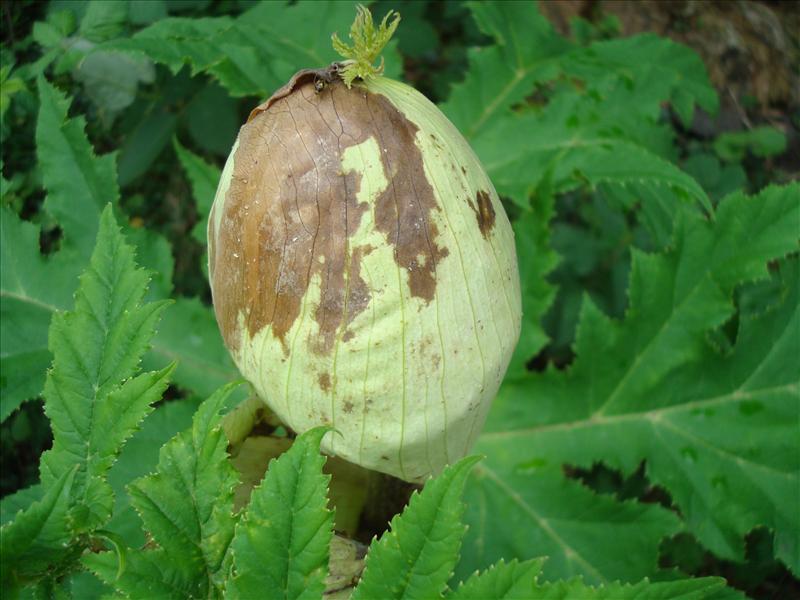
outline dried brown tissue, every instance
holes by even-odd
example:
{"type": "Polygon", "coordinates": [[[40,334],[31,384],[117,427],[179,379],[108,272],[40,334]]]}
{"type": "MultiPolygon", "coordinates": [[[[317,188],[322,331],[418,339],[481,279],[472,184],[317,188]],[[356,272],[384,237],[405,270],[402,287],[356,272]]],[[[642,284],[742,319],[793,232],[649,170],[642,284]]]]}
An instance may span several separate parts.
{"type": "MultiPolygon", "coordinates": [[[[312,349],[319,354],[331,354],[339,327],[348,326],[370,303],[370,291],[361,274],[362,258],[373,249],[368,246],[351,247],[350,241],[368,207],[357,199],[361,175],[354,171],[342,174],[341,159],[346,149],[373,137],[381,149],[381,161],[389,184],[374,201],[375,225],[393,247],[394,262],[407,272],[410,294],[428,303],[435,297],[437,263],[448,256],[448,249],[437,244],[439,232],[430,215],[440,209],[425,172],[422,154],[414,141],[418,128],[384,97],[355,87],[349,90],[339,81],[331,82],[320,91],[315,88],[318,71],[303,71],[251,114],[250,120],[242,127],[216,248],[211,247],[215,308],[226,344],[236,352],[239,346],[238,318],[241,312],[251,338],[269,324],[288,356],[287,334],[298,317],[312,277],[320,275],[322,297],[313,315],[320,330],[312,349]]],[[[495,216],[487,195],[490,214],[479,207],[480,214],[495,216]]],[[[342,339],[346,342],[354,333],[346,329],[342,339]]]]}

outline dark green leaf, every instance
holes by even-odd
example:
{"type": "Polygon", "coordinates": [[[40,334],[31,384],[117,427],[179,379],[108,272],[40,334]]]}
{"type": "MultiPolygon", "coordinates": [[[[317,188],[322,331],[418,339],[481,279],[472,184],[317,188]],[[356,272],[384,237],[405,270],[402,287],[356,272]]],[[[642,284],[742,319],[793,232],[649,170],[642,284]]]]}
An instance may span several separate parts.
{"type": "Polygon", "coordinates": [[[45,411],[50,419],[54,437],[53,448],[42,456],[41,469],[42,481],[47,487],[77,464],[79,468],[73,486],[73,495],[78,511],[75,526],[81,529],[96,527],[109,519],[113,503],[111,489],[105,481],[105,476],[121,446],[161,396],[172,368],[134,376],[161,312],[167,306],[164,302],[140,305],[147,283],[147,272],[136,267],[132,248],[126,244],[108,207],[103,213],[96,246],[87,271],[82,276],[73,312],[54,314],[48,344],[55,357],[45,384],[45,411]]]}
{"type": "MultiPolygon", "coordinates": [[[[175,383],[201,397],[209,395],[221,386],[241,377],[223,343],[212,309],[204,305],[197,299],[179,298],[169,310],[169,318],[163,321],[153,341],[153,348],[144,358],[145,369],[159,369],[175,361],[177,366],[173,379],[175,383]]],[[[234,397],[243,397],[244,391],[235,391],[234,397]]]]}
{"type": "Polygon", "coordinates": [[[351,600],[378,598],[425,599],[439,597],[446,587],[458,558],[458,552],[465,530],[461,520],[463,509],[461,496],[467,476],[480,457],[468,457],[449,467],[439,476],[428,481],[421,493],[415,492],[403,513],[392,519],[391,530],[372,543],[366,559],[365,570],[351,600]]]}
{"type": "MultiPolygon", "coordinates": [[[[567,372],[551,371],[503,386],[478,449],[489,457],[483,469],[493,471],[499,490],[506,490],[508,510],[490,504],[469,514],[476,531],[492,531],[483,562],[502,556],[527,558],[530,554],[499,545],[498,540],[516,538],[520,523],[543,518],[558,537],[567,538],[570,520],[587,513],[574,500],[560,499],[555,492],[542,496],[542,484],[520,480],[527,468],[573,464],[589,468],[597,460],[630,474],[645,460],[649,479],[670,493],[686,524],[701,542],[720,556],[741,560],[743,534],[763,523],[776,530],[776,554],[794,569],[798,569],[796,540],[798,493],[798,381],[800,377],[794,357],[799,355],[796,262],[790,261],[782,277],[786,298],[780,310],[742,321],[734,350],[729,356],[720,355],[707,339],[707,333],[725,323],[733,313],[732,293],[738,284],[767,277],[767,263],[797,249],[800,187],[770,188],[757,197],[733,196],[723,201],[713,224],[688,211],[681,212],[672,246],[665,254],[634,253],[627,315],[621,323],[611,320],[585,299],[575,347],[577,359],[567,372]],[[573,507],[555,519],[548,506],[573,507]]],[[[664,528],[648,532],[617,527],[609,529],[605,559],[629,543],[642,548],[627,559],[636,567],[617,572],[625,559],[587,568],[573,561],[545,566],[547,577],[566,577],[578,571],[593,582],[619,577],[633,581],[649,572],[653,566],[636,562],[646,547],[653,559],[664,528]]],[[[596,536],[574,542],[565,557],[597,552],[596,536]]],[[[537,550],[556,558],[556,553],[540,545],[537,550]]],[[[480,485],[481,494],[500,494],[480,485]]],[[[583,525],[581,537],[590,531],[583,525]]]]}
{"type": "Polygon", "coordinates": [[[233,384],[221,389],[201,405],[193,420],[192,428],[176,436],[161,449],[156,472],[136,481],[129,486],[131,501],[159,549],[129,552],[132,568],[124,572],[119,580],[109,576],[109,556],[92,563],[91,568],[105,581],[126,594],[137,593],[151,576],[158,590],[179,584],[172,592],[185,595],[207,596],[220,587],[230,559],[228,550],[234,531],[233,508],[233,490],[238,478],[235,471],[228,461],[227,442],[221,427],[219,412],[233,388],[233,384]]]}
{"type": "Polygon", "coordinates": [[[51,361],[51,355],[47,346],[47,331],[53,312],[68,308],[72,302],[72,293],[76,286],[82,262],[64,251],[46,261],[39,253],[39,228],[21,220],[5,207],[0,213],[2,232],[0,237],[0,326],[2,333],[0,344],[0,420],[4,420],[24,401],[40,394],[44,385],[44,373],[51,361]]]}
{"type": "Polygon", "coordinates": [[[324,428],[315,428],[299,436],[288,451],[271,462],[262,483],[253,490],[247,512],[238,524],[232,546],[234,555],[234,575],[229,582],[230,598],[246,599],[255,597],[281,599],[319,598],[324,593],[333,523],[333,513],[327,509],[327,489],[330,476],[321,473],[325,458],[319,451],[320,441],[328,430],[324,428]]]}
{"type": "Polygon", "coordinates": [[[13,520],[0,528],[0,582],[4,591],[12,591],[28,580],[35,580],[46,575],[48,569],[56,563],[68,560],[70,552],[67,548],[72,537],[69,524],[70,494],[76,470],[74,468],[65,472],[52,484],[42,498],[23,511],[17,514],[13,520]]]}
{"type": "Polygon", "coordinates": [[[36,130],[37,153],[42,171],[44,184],[48,191],[45,207],[56,219],[63,231],[62,247],[74,248],[86,261],[90,256],[96,236],[100,213],[108,203],[116,204],[119,197],[113,154],[97,157],[84,134],[85,121],[83,117],[67,119],[70,102],[64,95],[44,79],[39,77],[38,84],[39,96],[41,105],[36,130]]]}
{"type": "Polygon", "coordinates": [[[489,599],[504,600],[527,600],[533,597],[533,591],[544,560],[540,559],[519,563],[515,561],[506,564],[502,560],[485,571],[480,573],[476,573],[467,580],[459,585],[455,591],[447,595],[448,600],[485,600],[489,599]]]}

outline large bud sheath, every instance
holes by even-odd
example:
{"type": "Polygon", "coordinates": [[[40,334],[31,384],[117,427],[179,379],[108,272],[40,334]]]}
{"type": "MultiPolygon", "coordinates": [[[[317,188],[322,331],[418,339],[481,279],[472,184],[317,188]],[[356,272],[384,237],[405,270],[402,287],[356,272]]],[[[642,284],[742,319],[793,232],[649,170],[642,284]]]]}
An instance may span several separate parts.
{"type": "Polygon", "coordinates": [[[363,466],[417,483],[466,454],[476,439],[518,339],[521,314],[519,284],[512,229],[490,180],[466,141],[440,111],[422,95],[405,84],[378,77],[348,89],[340,80],[321,85],[320,72],[303,71],[254,112],[242,128],[223,172],[209,221],[209,271],[216,314],[226,344],[239,368],[258,393],[287,425],[298,432],[326,423],[339,431],[327,434],[322,449],[363,466]]]}

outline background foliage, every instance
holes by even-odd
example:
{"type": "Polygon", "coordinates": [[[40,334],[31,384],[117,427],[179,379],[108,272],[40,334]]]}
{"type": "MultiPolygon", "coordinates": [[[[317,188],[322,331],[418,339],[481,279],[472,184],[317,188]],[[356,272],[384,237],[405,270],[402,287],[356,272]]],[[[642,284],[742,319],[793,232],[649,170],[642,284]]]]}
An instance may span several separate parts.
{"type": "MultiPolygon", "coordinates": [[[[501,194],[516,231],[525,310],[522,338],[476,451],[486,456],[466,480],[467,466],[451,477],[464,478],[467,532],[458,559],[460,484],[448,495],[451,512],[439,525],[454,536],[454,554],[438,566],[458,581],[504,558],[482,583],[556,581],[579,575],[590,585],[720,573],[752,595],[786,594],[799,588],[798,455],[799,332],[798,261],[800,186],[766,186],[797,176],[777,169],[773,160],[786,150],[786,133],[767,124],[705,138],[693,134],[693,122],[718,110],[719,99],[698,56],[686,47],[648,33],[623,39],[612,16],[574,20],[569,37],[561,36],[532,3],[374,3],[376,17],[396,7],[404,19],[386,55],[387,75],[407,79],[435,101],[471,142],[501,194]],[[547,562],[514,563],[544,556],[547,562]]],[[[234,472],[224,467],[225,440],[212,432],[216,413],[243,398],[243,388],[214,393],[239,376],[221,343],[209,302],[205,271],[205,223],[222,163],[248,110],[300,69],[335,61],[329,35],[347,32],[355,10],[350,2],[64,2],[5,4],[0,99],[2,154],[2,348],[2,522],[39,500],[27,514],[51,515],[48,527],[69,529],[75,553],[127,546],[126,591],[138,589],[130,578],[164,565],[160,552],[185,535],[209,552],[173,566],[187,589],[205,596],[230,570],[228,546],[245,556],[271,547],[268,541],[237,536],[227,513],[208,505],[230,506],[234,472]],[[205,443],[216,467],[200,485],[216,491],[195,508],[211,528],[170,530],[147,510],[179,475],[170,468],[197,468],[192,457],[205,443]],[[138,271],[103,211],[109,204],[143,271],[138,271]],[[210,397],[189,431],[158,448],[189,426],[200,399],[210,397]],[[92,421],[69,410],[73,405],[92,406],[92,421]],[[143,525],[161,548],[144,550],[143,525]],[[108,413],[127,406],[116,422],[108,413]]],[[[98,575],[72,574],[75,556],[51,562],[46,538],[26,553],[50,569],[47,586],[66,578],[80,597],[100,596],[114,584],[118,563],[111,553],[92,554],[84,562],[98,575]]],[[[389,565],[409,546],[386,537],[376,552],[389,565]]],[[[578,593],[575,581],[546,591],[556,597],[578,593]]],[[[230,586],[245,598],[253,582],[240,576],[230,586]]],[[[265,480],[261,511],[269,507],[270,479],[265,480]]],[[[260,518],[255,514],[236,525],[244,531],[260,518]]],[[[327,523],[323,503],[316,517],[327,523]]]]}

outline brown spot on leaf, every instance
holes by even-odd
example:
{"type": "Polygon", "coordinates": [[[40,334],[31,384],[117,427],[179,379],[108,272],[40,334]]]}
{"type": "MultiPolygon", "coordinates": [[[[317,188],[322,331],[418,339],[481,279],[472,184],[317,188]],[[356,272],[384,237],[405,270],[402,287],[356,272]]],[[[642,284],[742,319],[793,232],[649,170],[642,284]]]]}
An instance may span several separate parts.
{"type": "Polygon", "coordinates": [[[476,201],[474,204],[470,198],[469,204],[476,216],[478,226],[484,238],[488,239],[495,222],[495,212],[492,204],[490,195],[483,190],[479,190],[476,195],[476,201]]]}
{"type": "Polygon", "coordinates": [[[351,237],[358,229],[368,204],[357,200],[362,175],[354,170],[342,174],[342,157],[346,149],[373,138],[381,150],[380,158],[388,185],[374,202],[375,226],[392,246],[395,263],[407,272],[410,294],[427,302],[434,298],[437,262],[448,255],[447,249],[438,245],[438,231],[430,215],[439,208],[433,190],[426,177],[421,152],[414,142],[417,128],[385,97],[354,87],[349,90],[339,81],[333,81],[320,91],[315,90],[316,70],[301,73],[252,113],[249,121],[242,127],[231,180],[212,257],[212,290],[217,318],[228,347],[236,352],[239,341],[238,320],[241,314],[251,337],[271,324],[274,336],[281,341],[286,356],[289,352],[287,334],[301,313],[303,300],[314,277],[320,282],[320,303],[309,312],[320,327],[311,347],[320,354],[330,354],[339,335],[344,342],[354,335],[348,327],[371,302],[371,292],[362,275],[362,260],[373,248],[351,245],[351,237]]]}
{"type": "Polygon", "coordinates": [[[354,408],[354,404],[350,401],[346,401],[343,405],[343,411],[348,414],[352,413],[352,412],[354,408]]]}
{"type": "Polygon", "coordinates": [[[322,390],[326,392],[330,391],[331,387],[331,381],[329,373],[323,373],[319,375],[318,382],[322,390]]]}

